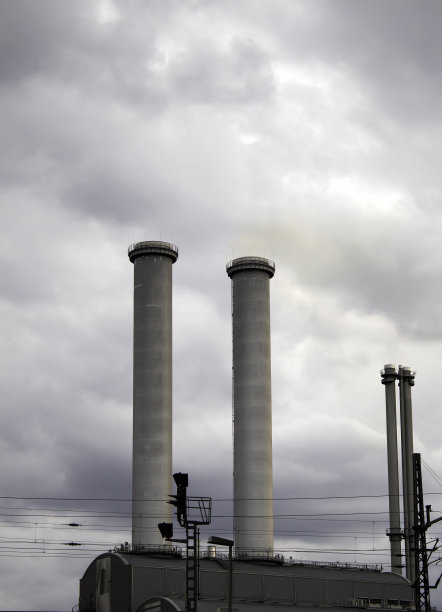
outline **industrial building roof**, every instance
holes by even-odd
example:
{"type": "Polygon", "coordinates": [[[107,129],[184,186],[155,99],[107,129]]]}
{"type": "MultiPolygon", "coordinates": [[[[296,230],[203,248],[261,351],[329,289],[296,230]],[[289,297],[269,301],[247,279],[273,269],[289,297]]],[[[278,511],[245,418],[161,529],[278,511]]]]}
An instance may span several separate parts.
{"type": "MultiPolygon", "coordinates": [[[[397,574],[375,570],[363,565],[356,567],[348,563],[348,566],[338,565],[334,566],[326,565],[291,563],[284,563],[254,562],[246,560],[233,560],[233,570],[234,574],[254,573],[270,575],[280,575],[296,577],[334,578],[353,580],[384,583],[386,582],[402,584],[407,581],[397,574]]],[[[126,565],[149,567],[167,567],[174,568],[185,567],[185,559],[173,557],[161,557],[137,554],[113,553],[126,565]]],[[[207,570],[214,571],[218,569],[222,572],[228,570],[226,560],[221,557],[208,557],[200,560],[200,567],[202,571],[207,570]]]]}

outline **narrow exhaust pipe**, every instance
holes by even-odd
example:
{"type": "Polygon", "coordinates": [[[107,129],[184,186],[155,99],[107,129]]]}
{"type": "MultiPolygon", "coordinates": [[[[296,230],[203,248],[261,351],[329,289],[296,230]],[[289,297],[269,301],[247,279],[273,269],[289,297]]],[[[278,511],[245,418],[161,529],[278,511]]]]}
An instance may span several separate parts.
{"type": "Polygon", "coordinates": [[[401,575],[402,573],[402,556],[401,545],[402,535],[400,515],[400,505],[399,482],[397,429],[396,406],[396,383],[397,373],[394,364],[386,364],[381,372],[382,383],[385,387],[386,412],[387,449],[388,471],[389,501],[389,511],[390,525],[388,533],[390,541],[391,565],[392,572],[401,575]]]}
{"type": "Polygon", "coordinates": [[[403,366],[399,366],[398,376],[399,380],[401,413],[401,436],[402,458],[403,495],[404,515],[404,528],[406,559],[406,576],[413,583],[415,579],[414,536],[414,523],[413,476],[413,438],[412,407],[411,388],[414,384],[415,374],[410,367],[403,366]]]}

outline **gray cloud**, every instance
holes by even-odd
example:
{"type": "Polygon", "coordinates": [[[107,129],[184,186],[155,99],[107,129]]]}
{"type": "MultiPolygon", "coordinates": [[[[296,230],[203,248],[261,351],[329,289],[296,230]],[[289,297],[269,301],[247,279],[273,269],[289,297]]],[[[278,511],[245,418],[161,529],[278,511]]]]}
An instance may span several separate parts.
{"type": "Polygon", "coordinates": [[[179,54],[171,61],[170,79],[174,91],[179,94],[188,102],[204,104],[217,103],[222,104],[259,104],[271,102],[274,92],[273,76],[268,56],[253,40],[236,36],[232,36],[229,41],[227,51],[222,52],[210,39],[203,39],[196,48],[192,50],[192,55],[179,54]]]}
{"type": "MultiPolygon", "coordinates": [[[[225,261],[249,253],[276,259],[277,273],[271,282],[275,498],[314,497],[275,502],[277,539],[277,548],[286,555],[335,560],[339,548],[343,560],[385,561],[385,498],[317,499],[386,493],[384,399],[378,370],[387,362],[406,363],[418,369],[414,392],[415,447],[438,474],[442,470],[439,428],[438,368],[442,325],[440,315],[440,146],[439,3],[428,0],[418,6],[410,2],[272,2],[100,2],[16,1],[1,3],[0,61],[1,163],[0,332],[4,340],[1,361],[1,486],[4,496],[55,498],[51,500],[5,500],[15,515],[1,520],[2,535],[21,558],[1,557],[0,596],[5,608],[71,609],[77,595],[77,581],[96,554],[130,537],[126,502],[81,502],[79,498],[126,498],[130,497],[132,268],[127,256],[127,244],[144,239],[167,239],[179,245],[180,255],[174,270],[174,470],[190,472],[190,493],[214,497],[214,522],[204,533],[231,534],[232,514],[230,282],[225,272],[225,261]],[[48,554],[73,538],[66,519],[84,513],[76,536],[85,546],[61,559],[48,554]],[[46,551],[35,559],[16,551],[22,538],[37,540],[29,545],[46,551]],[[350,510],[358,516],[337,516],[350,510]]],[[[437,484],[426,476],[426,492],[437,484]]]]}
{"type": "Polygon", "coordinates": [[[64,50],[69,47],[69,42],[84,35],[84,31],[80,24],[80,17],[85,5],[67,6],[63,7],[58,3],[51,0],[42,2],[39,6],[25,0],[19,0],[13,3],[3,3],[1,9],[1,57],[0,70],[1,80],[4,86],[11,80],[21,81],[30,77],[40,77],[45,73],[57,72],[63,60],[61,56],[64,50]]]}

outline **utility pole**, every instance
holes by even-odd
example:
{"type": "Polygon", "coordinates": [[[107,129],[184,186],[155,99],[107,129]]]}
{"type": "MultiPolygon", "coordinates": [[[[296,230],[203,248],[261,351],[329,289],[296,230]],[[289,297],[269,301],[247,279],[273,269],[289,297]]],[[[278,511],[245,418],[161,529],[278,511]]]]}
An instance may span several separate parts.
{"type": "Polygon", "coordinates": [[[430,519],[431,506],[424,507],[421,465],[421,457],[419,453],[413,453],[413,490],[415,523],[414,528],[415,552],[415,563],[416,577],[414,583],[416,612],[431,612],[429,588],[437,588],[442,576],[439,577],[434,586],[429,586],[428,568],[431,555],[441,547],[437,545],[440,540],[436,539],[434,547],[428,552],[426,538],[426,531],[432,525],[442,520],[442,516],[432,521],[430,519]]]}

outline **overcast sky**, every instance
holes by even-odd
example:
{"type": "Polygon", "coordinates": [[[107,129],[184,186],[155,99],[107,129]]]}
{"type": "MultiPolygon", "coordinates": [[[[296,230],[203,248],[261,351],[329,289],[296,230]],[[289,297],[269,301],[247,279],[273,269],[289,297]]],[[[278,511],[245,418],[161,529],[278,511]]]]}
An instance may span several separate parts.
{"type": "MultiPolygon", "coordinates": [[[[3,0],[0,5],[1,218],[0,267],[1,384],[0,441],[0,606],[10,610],[69,610],[77,602],[78,580],[98,552],[130,539],[130,517],[104,514],[129,512],[128,503],[83,501],[79,498],[130,498],[133,268],[127,257],[127,245],[138,240],[165,240],[177,244],[180,256],[174,267],[174,468],[189,473],[191,495],[212,495],[215,515],[228,515],[215,521],[209,533],[231,534],[231,503],[232,491],[230,282],[224,270],[227,260],[248,254],[268,257],[276,261],[276,276],[271,280],[274,474],[275,498],[381,495],[387,494],[384,389],[378,372],[385,363],[410,365],[417,372],[413,396],[415,449],[435,474],[442,475],[440,356],[442,352],[442,210],[441,206],[442,112],[442,4],[435,0],[121,0],[117,1],[3,0]]],[[[275,503],[275,513],[292,516],[275,521],[277,551],[293,557],[389,563],[385,499],[292,501],[275,503]],[[332,521],[294,516],[333,513],[332,521]],[[382,514],[354,514],[345,522],[342,512],[382,514]]],[[[441,484],[424,471],[426,498],[436,512],[442,512],[441,484]]],[[[432,603],[442,605],[440,590],[432,593],[432,603]]]]}

